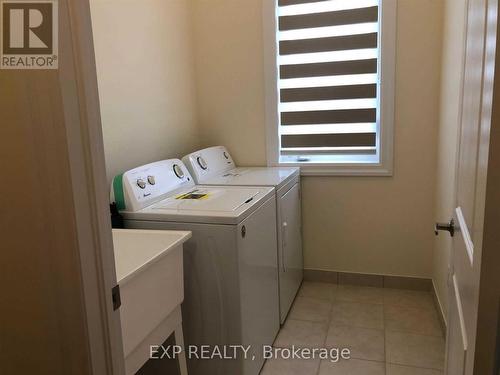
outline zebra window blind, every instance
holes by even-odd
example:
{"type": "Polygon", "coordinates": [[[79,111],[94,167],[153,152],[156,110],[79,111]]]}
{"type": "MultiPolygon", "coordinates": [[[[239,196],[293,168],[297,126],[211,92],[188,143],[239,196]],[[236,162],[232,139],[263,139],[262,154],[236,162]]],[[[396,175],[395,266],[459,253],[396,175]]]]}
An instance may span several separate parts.
{"type": "Polygon", "coordinates": [[[298,155],[352,153],[368,154],[376,153],[377,137],[377,106],[379,51],[378,45],[379,23],[379,0],[278,0],[278,55],[279,77],[280,155],[298,155]]]}

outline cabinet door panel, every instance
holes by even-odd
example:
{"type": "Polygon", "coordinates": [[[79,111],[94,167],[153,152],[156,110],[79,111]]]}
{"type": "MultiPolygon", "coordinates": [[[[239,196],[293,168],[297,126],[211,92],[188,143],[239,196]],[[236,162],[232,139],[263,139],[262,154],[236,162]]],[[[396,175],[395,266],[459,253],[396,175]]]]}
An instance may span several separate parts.
{"type": "Polygon", "coordinates": [[[302,281],[303,273],[303,266],[302,243],[301,229],[300,184],[296,183],[292,188],[282,195],[277,197],[280,211],[279,219],[280,240],[278,252],[279,259],[280,289],[280,310],[281,322],[283,323],[302,281]]]}
{"type": "Polygon", "coordinates": [[[239,224],[237,228],[239,260],[238,264],[239,272],[242,338],[242,342],[236,344],[251,345],[255,353],[256,359],[243,361],[243,374],[257,374],[264,362],[261,349],[263,345],[272,345],[279,329],[278,279],[276,246],[277,242],[275,225],[276,219],[276,204],[275,199],[271,198],[256,211],[239,224]]]}

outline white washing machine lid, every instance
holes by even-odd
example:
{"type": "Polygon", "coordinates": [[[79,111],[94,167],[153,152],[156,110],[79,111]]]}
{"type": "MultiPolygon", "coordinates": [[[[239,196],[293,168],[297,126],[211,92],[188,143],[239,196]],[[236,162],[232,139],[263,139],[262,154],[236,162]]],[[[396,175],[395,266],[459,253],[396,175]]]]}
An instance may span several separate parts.
{"type": "Polygon", "coordinates": [[[246,202],[250,202],[260,192],[256,189],[232,189],[212,187],[197,187],[193,188],[168,198],[154,205],[153,208],[163,210],[174,210],[205,211],[234,212],[246,202]]]}
{"type": "Polygon", "coordinates": [[[221,185],[244,186],[272,186],[278,189],[285,185],[294,178],[298,177],[299,173],[299,168],[295,167],[240,167],[224,172],[203,182],[206,185],[221,185]]]}
{"type": "Polygon", "coordinates": [[[126,211],[121,212],[126,220],[138,220],[180,222],[224,224],[238,224],[274,195],[274,188],[270,187],[216,186],[203,186],[197,185],[180,191],[150,206],[136,212],[126,211]]]}

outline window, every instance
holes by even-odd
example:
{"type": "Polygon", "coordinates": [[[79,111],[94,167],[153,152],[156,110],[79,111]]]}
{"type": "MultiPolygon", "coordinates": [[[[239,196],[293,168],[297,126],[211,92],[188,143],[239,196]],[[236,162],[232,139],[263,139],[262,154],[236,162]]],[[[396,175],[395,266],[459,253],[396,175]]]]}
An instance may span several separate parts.
{"type": "Polygon", "coordinates": [[[392,137],[394,110],[394,67],[396,0],[264,0],[264,24],[266,79],[266,105],[268,128],[268,165],[301,165],[303,174],[388,175],[392,174],[392,137]]]}

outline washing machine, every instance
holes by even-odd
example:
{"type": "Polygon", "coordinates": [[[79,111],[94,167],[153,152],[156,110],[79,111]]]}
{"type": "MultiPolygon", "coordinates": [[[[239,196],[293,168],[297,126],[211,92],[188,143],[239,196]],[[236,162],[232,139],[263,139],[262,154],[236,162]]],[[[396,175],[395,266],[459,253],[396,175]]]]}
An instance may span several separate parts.
{"type": "Polygon", "coordinates": [[[222,146],[216,146],[197,151],[186,156],[182,159],[197,183],[208,185],[241,186],[267,186],[275,188],[276,210],[276,222],[278,247],[280,323],[284,322],[303,279],[303,261],[301,227],[301,200],[300,169],[295,167],[237,167],[227,149],[222,146]]]}
{"type": "Polygon", "coordinates": [[[262,350],[263,345],[272,345],[279,329],[278,280],[276,245],[277,237],[275,226],[276,214],[274,187],[208,186],[196,185],[185,165],[179,159],[170,159],[138,167],[114,178],[112,185],[112,198],[123,216],[125,228],[188,230],[192,232],[192,238],[184,244],[184,283],[185,297],[182,307],[183,322],[186,348],[198,348],[197,353],[188,356],[188,370],[191,375],[257,375],[263,365],[262,350]],[[222,350],[229,345],[251,345],[247,360],[239,351],[236,359],[221,359],[217,355],[211,360],[201,358],[201,345],[206,346],[212,355],[214,348],[222,350]]]}

